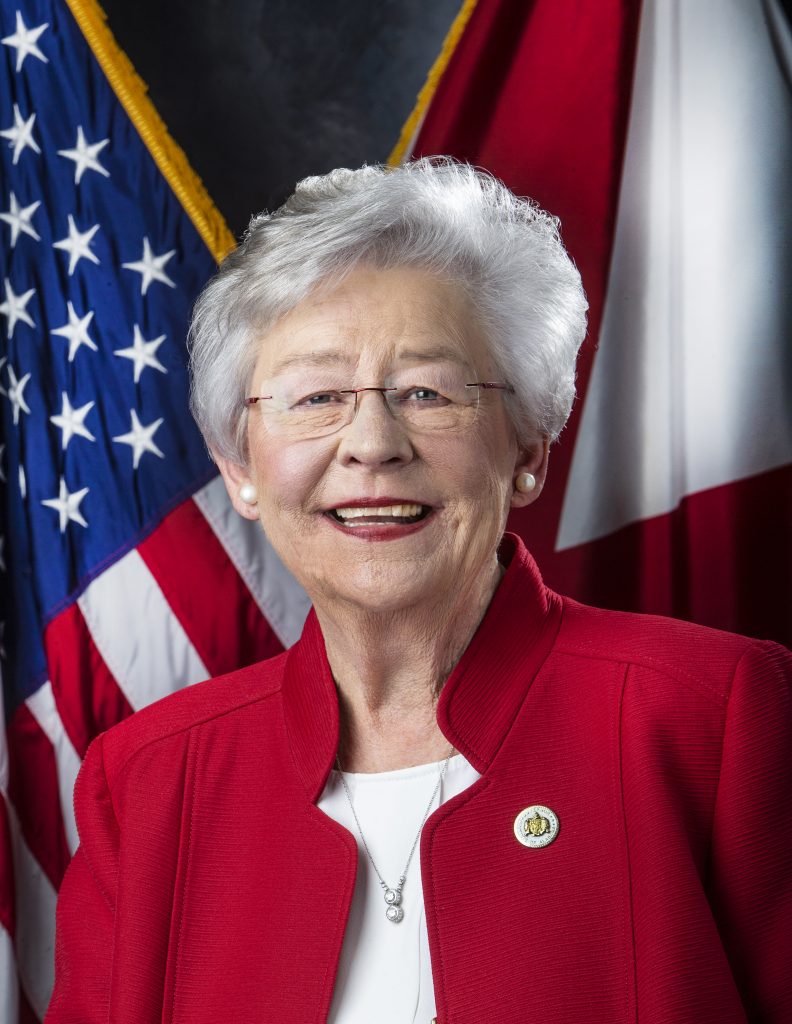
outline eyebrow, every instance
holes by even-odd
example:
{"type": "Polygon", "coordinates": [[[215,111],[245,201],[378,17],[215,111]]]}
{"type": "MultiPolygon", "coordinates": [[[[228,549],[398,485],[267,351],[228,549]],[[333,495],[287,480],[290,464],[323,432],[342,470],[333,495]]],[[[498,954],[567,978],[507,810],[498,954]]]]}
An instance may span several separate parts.
{"type": "MultiPolygon", "coordinates": [[[[351,361],[345,353],[335,350],[288,356],[278,361],[272,369],[274,375],[294,366],[320,366],[347,364],[351,361]]],[[[448,361],[459,363],[464,362],[459,351],[451,347],[442,345],[428,350],[403,349],[397,353],[397,361],[428,362],[448,361]]]]}
{"type": "Polygon", "coordinates": [[[323,366],[335,364],[348,363],[348,357],[342,353],[334,350],[305,354],[297,354],[278,360],[273,368],[273,373],[277,374],[283,370],[295,366],[323,366]]]}

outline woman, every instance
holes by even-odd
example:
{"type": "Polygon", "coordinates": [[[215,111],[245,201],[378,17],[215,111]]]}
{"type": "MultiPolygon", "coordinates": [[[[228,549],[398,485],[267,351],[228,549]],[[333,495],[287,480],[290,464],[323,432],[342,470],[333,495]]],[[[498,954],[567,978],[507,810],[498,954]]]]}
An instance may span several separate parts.
{"type": "Polygon", "coordinates": [[[301,639],[287,654],[161,700],[97,739],[85,759],[75,794],[81,844],[64,881],[59,906],[56,986],[47,1021],[182,1022],[465,1022],[790,1022],[792,1013],[789,959],[792,924],[789,655],[777,646],[670,620],[591,609],[548,591],[521,540],[504,532],[508,511],[535,502],[573,399],[574,361],[585,330],[585,298],[553,219],[470,166],[437,158],[394,169],[370,167],[306,179],[276,214],[259,216],[198,301],[192,331],[193,409],[239,514],[259,523],[314,603],[301,639]]]}

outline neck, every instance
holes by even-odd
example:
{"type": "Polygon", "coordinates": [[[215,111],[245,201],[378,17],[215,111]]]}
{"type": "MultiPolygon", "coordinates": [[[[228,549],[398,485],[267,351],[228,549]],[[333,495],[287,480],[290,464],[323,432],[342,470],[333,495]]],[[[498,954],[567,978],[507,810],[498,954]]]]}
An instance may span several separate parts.
{"type": "Polygon", "coordinates": [[[436,708],[442,686],[472,638],[505,571],[495,560],[489,570],[480,574],[468,588],[460,588],[436,600],[407,608],[383,612],[325,601],[315,606],[325,642],[329,662],[338,690],[340,717],[339,761],[344,771],[365,772],[386,771],[444,759],[452,748],[437,725],[436,708]]]}

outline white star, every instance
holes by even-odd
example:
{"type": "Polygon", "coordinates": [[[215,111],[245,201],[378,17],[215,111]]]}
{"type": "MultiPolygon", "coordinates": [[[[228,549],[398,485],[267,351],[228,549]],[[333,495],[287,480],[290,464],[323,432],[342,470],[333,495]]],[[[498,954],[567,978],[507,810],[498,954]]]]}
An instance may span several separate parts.
{"type": "Polygon", "coordinates": [[[90,248],[90,242],[94,235],[99,229],[99,223],[81,234],[76,227],[72,214],[68,218],[69,236],[53,244],[54,248],[62,249],[69,253],[69,276],[72,275],[79,259],[86,258],[97,264],[101,263],[90,248]]]}
{"type": "Polygon", "coordinates": [[[9,147],[14,150],[12,163],[16,165],[23,150],[28,147],[38,154],[42,151],[31,135],[36,116],[35,112],[26,120],[22,117],[18,105],[14,103],[14,125],[0,132],[0,136],[9,139],[9,147]]]}
{"type": "Polygon", "coordinates": [[[30,409],[24,397],[24,390],[31,377],[30,373],[26,374],[18,381],[13,367],[9,364],[7,370],[10,380],[7,395],[13,406],[13,422],[16,426],[19,421],[20,409],[30,415],[30,409]]]}
{"type": "Polygon", "coordinates": [[[26,207],[20,207],[13,190],[10,194],[10,209],[4,213],[0,213],[0,219],[8,223],[11,228],[11,247],[14,247],[21,232],[25,233],[37,240],[41,238],[31,224],[32,215],[41,204],[39,200],[26,207]]]}
{"type": "Polygon", "coordinates": [[[41,505],[55,509],[59,514],[59,524],[60,532],[64,533],[69,521],[73,521],[84,527],[89,526],[79,510],[80,504],[90,489],[86,487],[69,494],[64,478],[60,477],[59,494],[57,498],[42,500],[41,505]]]}
{"type": "Polygon", "coordinates": [[[134,366],[134,382],[138,383],[143,370],[148,367],[156,369],[163,373],[167,373],[166,369],[158,360],[155,354],[160,346],[165,340],[165,334],[149,342],[144,339],[138,324],[134,324],[134,337],[132,346],[124,349],[114,350],[115,355],[133,360],[134,366]]]}
{"type": "Polygon", "coordinates": [[[7,327],[7,337],[11,338],[17,322],[20,320],[32,327],[35,327],[35,323],[26,309],[27,304],[35,293],[35,289],[31,289],[24,293],[15,294],[7,277],[4,282],[5,287],[6,301],[0,304],[0,313],[6,316],[8,320],[7,327]]]}
{"type": "Polygon", "coordinates": [[[62,430],[62,450],[66,449],[72,437],[78,435],[92,441],[96,440],[84,424],[84,419],[96,403],[90,402],[78,409],[72,408],[66,392],[62,392],[62,410],[60,414],[51,416],[49,420],[62,430]]]}
{"type": "Polygon", "coordinates": [[[141,274],[141,294],[145,295],[150,284],[154,280],[159,281],[171,287],[175,287],[175,282],[170,279],[163,269],[165,265],[175,254],[175,250],[171,250],[157,257],[152,252],[148,238],[144,236],[143,245],[143,254],[141,260],[122,264],[123,268],[133,270],[141,274]]]}
{"type": "Polygon", "coordinates": [[[27,55],[31,54],[46,64],[49,60],[40,50],[36,44],[40,36],[48,26],[48,22],[28,30],[22,18],[21,12],[17,9],[16,16],[16,32],[12,35],[3,38],[0,42],[8,46],[14,47],[17,51],[16,72],[20,71],[27,55]]]}
{"type": "Polygon", "coordinates": [[[20,465],[18,471],[18,476],[19,486],[20,492],[22,499],[25,499],[27,494],[26,479],[24,467],[20,465]]]}
{"type": "Polygon", "coordinates": [[[135,410],[131,408],[131,430],[126,434],[111,438],[115,442],[130,445],[133,450],[133,468],[137,469],[142,455],[147,452],[152,453],[163,459],[164,454],[153,441],[153,435],[163,422],[162,417],[146,426],[141,425],[135,410]]]}
{"type": "Polygon", "coordinates": [[[54,329],[50,333],[67,338],[70,343],[68,358],[69,362],[72,362],[81,345],[85,345],[94,351],[98,351],[96,344],[89,337],[87,331],[88,326],[94,316],[94,312],[90,311],[82,318],[78,317],[71,302],[67,303],[69,322],[58,329],[54,329]]]}
{"type": "Polygon", "coordinates": [[[58,154],[75,161],[75,184],[79,184],[85,169],[96,171],[109,178],[109,172],[99,163],[98,154],[109,142],[109,138],[93,144],[88,144],[83,133],[82,126],[78,126],[75,148],[70,150],[59,150],[58,154]]]}

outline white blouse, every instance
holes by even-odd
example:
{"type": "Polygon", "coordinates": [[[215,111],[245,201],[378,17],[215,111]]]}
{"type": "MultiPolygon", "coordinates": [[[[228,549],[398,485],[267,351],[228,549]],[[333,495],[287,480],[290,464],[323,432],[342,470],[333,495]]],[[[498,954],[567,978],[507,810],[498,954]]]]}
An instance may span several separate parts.
{"type": "MultiPolygon", "coordinates": [[[[402,897],[403,919],[398,923],[389,922],[382,888],[363,845],[337,770],[332,770],[317,806],[349,830],[357,839],[359,855],[357,877],[328,1022],[334,1024],[429,1024],[436,1012],[421,880],[420,846],[417,846],[406,874],[402,897]]],[[[444,763],[440,762],[380,773],[344,773],[368,847],[386,884],[395,889],[444,763]]],[[[430,813],[481,777],[462,754],[452,756],[430,813]]]]}

